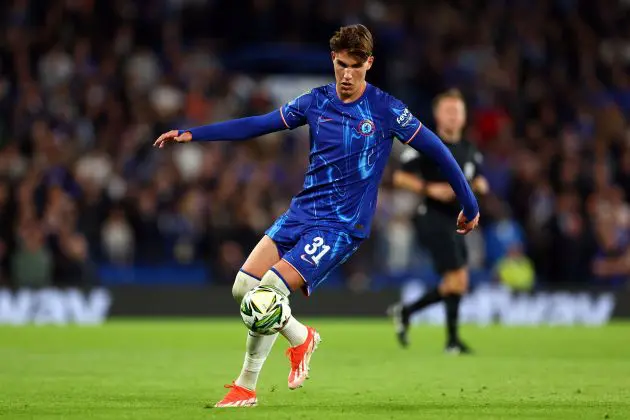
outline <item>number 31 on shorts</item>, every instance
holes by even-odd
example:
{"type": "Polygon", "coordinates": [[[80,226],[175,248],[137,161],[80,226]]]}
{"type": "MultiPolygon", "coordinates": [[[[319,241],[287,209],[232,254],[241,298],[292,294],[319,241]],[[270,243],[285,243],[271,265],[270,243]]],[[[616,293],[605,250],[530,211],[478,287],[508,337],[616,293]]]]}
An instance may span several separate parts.
{"type": "Polygon", "coordinates": [[[305,253],[311,256],[312,260],[315,264],[319,264],[320,259],[327,253],[328,253],[331,247],[325,244],[323,238],[318,236],[314,238],[312,244],[307,244],[304,248],[305,253]]]}

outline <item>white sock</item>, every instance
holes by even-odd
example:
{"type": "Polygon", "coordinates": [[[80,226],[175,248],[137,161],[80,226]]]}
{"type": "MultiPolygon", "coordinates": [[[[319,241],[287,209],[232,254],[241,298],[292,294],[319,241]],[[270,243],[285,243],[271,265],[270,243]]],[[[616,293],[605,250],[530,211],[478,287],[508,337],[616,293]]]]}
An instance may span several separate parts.
{"type": "Polygon", "coordinates": [[[294,347],[302,344],[306,341],[308,334],[308,330],[306,326],[301,323],[295,318],[292,315],[286,325],[280,332],[289,342],[292,347],[294,347]]]}
{"type": "MultiPolygon", "coordinates": [[[[285,327],[280,332],[289,342],[292,347],[293,347],[303,344],[306,340],[308,333],[307,327],[302,324],[292,316],[291,316],[285,327]]],[[[272,287],[287,298],[291,292],[284,282],[273,270],[269,270],[263,277],[260,284],[272,287]]]]}
{"type": "Polygon", "coordinates": [[[279,293],[283,295],[288,298],[291,292],[291,291],[286,284],[274,270],[268,270],[262,278],[259,284],[263,286],[268,286],[273,288],[279,293]]]}
{"type": "Polygon", "coordinates": [[[263,365],[271,350],[277,338],[278,334],[268,335],[260,335],[250,331],[247,338],[245,359],[243,365],[240,375],[235,381],[236,385],[252,390],[255,390],[258,378],[263,365]]]}

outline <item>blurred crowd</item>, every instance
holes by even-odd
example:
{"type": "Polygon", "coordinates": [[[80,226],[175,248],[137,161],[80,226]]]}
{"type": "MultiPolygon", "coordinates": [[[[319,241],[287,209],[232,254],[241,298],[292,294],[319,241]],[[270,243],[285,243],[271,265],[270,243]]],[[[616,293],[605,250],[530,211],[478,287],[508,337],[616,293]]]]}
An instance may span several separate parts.
{"type": "MultiPolygon", "coordinates": [[[[629,0],[453,0],[436,2],[368,0],[7,0],[0,5],[0,256],[4,285],[73,285],[97,283],[102,265],[205,264],[215,281],[229,283],[251,249],[300,188],[307,161],[308,141],[305,131],[277,133],[252,142],[194,144],[157,151],[150,146],[159,133],[172,129],[267,112],[280,104],[260,82],[266,71],[290,73],[296,62],[327,55],[327,40],[338,26],[361,21],[374,31],[376,64],[367,79],[404,100],[419,118],[431,126],[431,98],[448,87],[460,87],[469,105],[468,137],[484,152],[484,172],[494,193],[482,200],[483,228],[470,238],[472,267],[487,270],[494,279],[516,284],[534,273],[540,282],[593,282],[623,284],[630,273],[630,23],[629,0]]],[[[390,188],[390,175],[397,162],[394,158],[384,181],[374,235],[345,269],[351,281],[366,285],[372,272],[403,270],[425,262],[413,248],[413,232],[407,221],[417,199],[390,188]]]]}

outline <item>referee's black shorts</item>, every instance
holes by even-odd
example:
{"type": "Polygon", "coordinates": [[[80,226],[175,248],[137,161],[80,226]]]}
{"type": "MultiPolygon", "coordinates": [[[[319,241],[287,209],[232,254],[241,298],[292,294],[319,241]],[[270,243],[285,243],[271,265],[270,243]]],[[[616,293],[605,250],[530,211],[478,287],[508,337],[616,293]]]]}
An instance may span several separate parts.
{"type": "Polygon", "coordinates": [[[429,210],[426,214],[416,216],[415,221],[416,231],[417,237],[422,247],[428,251],[432,258],[435,270],[441,275],[449,271],[453,271],[461,268],[467,265],[468,259],[468,254],[464,236],[456,233],[456,224],[457,216],[450,215],[437,211],[433,211],[429,210]]]}

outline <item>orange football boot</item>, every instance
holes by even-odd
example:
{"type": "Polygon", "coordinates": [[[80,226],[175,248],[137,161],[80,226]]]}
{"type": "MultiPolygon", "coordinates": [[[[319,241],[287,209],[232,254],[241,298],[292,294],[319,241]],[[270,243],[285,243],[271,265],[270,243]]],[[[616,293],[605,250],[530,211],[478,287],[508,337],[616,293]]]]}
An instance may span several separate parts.
{"type": "Polygon", "coordinates": [[[310,366],[310,360],[313,354],[321,340],[320,334],[311,327],[307,327],[308,333],[306,340],[303,344],[289,348],[286,353],[289,358],[291,365],[291,369],[288,378],[288,385],[289,389],[293,390],[301,387],[306,379],[308,378],[310,366]]]}
{"type": "Polygon", "coordinates": [[[257,401],[256,392],[237,385],[233,382],[232,384],[225,385],[225,388],[231,389],[222,400],[216,403],[214,407],[218,408],[233,407],[252,407],[257,405],[257,401]]]}

